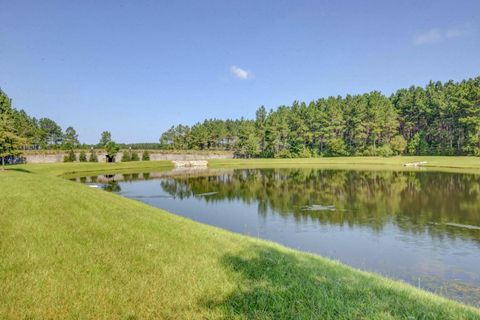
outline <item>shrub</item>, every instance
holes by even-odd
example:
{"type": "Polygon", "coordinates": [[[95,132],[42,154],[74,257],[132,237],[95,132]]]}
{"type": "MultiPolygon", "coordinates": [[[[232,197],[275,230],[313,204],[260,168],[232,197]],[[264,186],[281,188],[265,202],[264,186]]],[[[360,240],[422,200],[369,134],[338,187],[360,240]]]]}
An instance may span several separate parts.
{"type": "Polygon", "coordinates": [[[377,151],[373,146],[370,146],[366,147],[363,151],[361,155],[364,156],[375,156],[377,155],[377,151]]]}
{"type": "Polygon", "coordinates": [[[428,154],[428,144],[425,139],[425,135],[424,132],[417,132],[411,139],[408,143],[407,146],[407,150],[410,155],[424,155],[428,154]]]}
{"type": "Polygon", "coordinates": [[[407,146],[407,142],[402,135],[396,135],[398,136],[393,137],[390,142],[390,146],[394,154],[398,155],[402,154],[405,150],[407,146]]]}
{"type": "Polygon", "coordinates": [[[132,152],[131,154],[130,161],[138,161],[140,160],[139,156],[137,152],[132,152]]]}
{"type": "Polygon", "coordinates": [[[300,152],[298,156],[301,158],[310,158],[315,157],[315,155],[314,151],[310,150],[307,148],[302,148],[304,149],[300,152]]]}
{"type": "Polygon", "coordinates": [[[391,145],[385,144],[377,149],[377,155],[384,157],[389,157],[394,155],[394,153],[390,146],[391,145]]]}
{"type": "Polygon", "coordinates": [[[349,154],[348,153],[344,140],[340,138],[333,138],[328,141],[328,155],[331,156],[346,156],[349,154]]]}
{"type": "Polygon", "coordinates": [[[287,149],[285,149],[280,151],[274,156],[277,158],[292,158],[292,156],[289,150],[287,149]]]}
{"type": "Polygon", "coordinates": [[[87,158],[86,154],[84,150],[82,150],[79,155],[79,161],[82,162],[87,162],[87,158]]]}
{"type": "Polygon", "coordinates": [[[150,159],[150,155],[148,150],[145,150],[142,155],[142,160],[145,161],[149,161],[150,159]]]}
{"type": "Polygon", "coordinates": [[[95,150],[92,149],[90,154],[89,161],[90,162],[98,162],[98,157],[95,151],[95,150]]]}
{"type": "Polygon", "coordinates": [[[121,162],[128,162],[132,160],[131,153],[129,151],[125,151],[125,153],[124,151],[121,159],[121,162]]]}
{"type": "Polygon", "coordinates": [[[69,150],[69,151],[66,156],[65,154],[64,161],[65,162],[72,162],[76,161],[76,156],[74,151],[73,150],[69,150]]]}

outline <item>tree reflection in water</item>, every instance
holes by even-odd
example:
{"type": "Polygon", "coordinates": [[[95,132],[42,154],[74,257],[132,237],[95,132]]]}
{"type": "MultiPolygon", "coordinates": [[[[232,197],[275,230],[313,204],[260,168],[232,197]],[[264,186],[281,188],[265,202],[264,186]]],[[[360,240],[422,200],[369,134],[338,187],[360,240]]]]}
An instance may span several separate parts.
{"type": "Polygon", "coordinates": [[[244,169],[218,175],[195,177],[175,177],[161,180],[160,184],[163,190],[176,198],[183,199],[214,191],[218,192],[202,199],[207,202],[213,202],[229,200],[240,200],[246,203],[258,203],[258,213],[265,216],[269,211],[284,216],[292,216],[298,220],[306,219],[317,220],[321,223],[354,226],[367,226],[375,230],[382,230],[386,223],[392,222],[405,231],[422,233],[428,232],[437,237],[452,236],[466,237],[480,241],[480,231],[467,226],[480,226],[480,175],[430,172],[400,171],[362,171],[303,169],[244,169]],[[336,211],[326,211],[305,210],[305,206],[313,205],[334,206],[336,211]]]}

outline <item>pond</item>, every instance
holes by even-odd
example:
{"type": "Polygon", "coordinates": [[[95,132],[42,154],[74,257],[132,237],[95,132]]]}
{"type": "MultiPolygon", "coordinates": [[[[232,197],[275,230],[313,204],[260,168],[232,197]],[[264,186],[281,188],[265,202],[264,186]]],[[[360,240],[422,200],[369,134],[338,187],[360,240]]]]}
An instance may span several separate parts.
{"type": "Polygon", "coordinates": [[[367,171],[312,169],[260,169],[210,170],[206,169],[88,177],[75,179],[122,195],[197,221],[251,236],[271,240],[299,250],[320,254],[358,268],[402,280],[427,290],[480,307],[480,175],[421,171],[367,171]]]}

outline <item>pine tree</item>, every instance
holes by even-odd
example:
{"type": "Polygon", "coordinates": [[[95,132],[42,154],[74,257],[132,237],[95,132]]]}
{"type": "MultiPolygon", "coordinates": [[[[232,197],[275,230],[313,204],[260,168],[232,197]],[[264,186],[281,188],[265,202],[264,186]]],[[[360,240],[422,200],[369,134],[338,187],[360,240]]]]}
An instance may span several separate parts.
{"type": "Polygon", "coordinates": [[[64,149],[69,150],[77,148],[79,144],[78,135],[73,127],[68,127],[65,131],[65,133],[63,137],[63,147],[64,149]]]}
{"type": "Polygon", "coordinates": [[[139,156],[137,152],[132,152],[131,155],[130,161],[138,161],[140,160],[139,156]]]}
{"type": "Polygon", "coordinates": [[[12,114],[11,101],[0,89],[0,156],[2,160],[2,172],[4,169],[6,157],[11,156],[16,156],[22,153],[18,150],[26,143],[26,140],[18,135],[15,129],[12,114]]]}
{"type": "Polygon", "coordinates": [[[131,152],[129,151],[124,151],[122,155],[121,162],[127,162],[132,161],[131,156],[131,152]]]}
{"type": "Polygon", "coordinates": [[[87,162],[87,158],[86,154],[84,150],[81,150],[80,154],[79,155],[79,162],[87,162]]]}
{"type": "Polygon", "coordinates": [[[64,162],[74,162],[76,161],[76,157],[75,153],[73,149],[72,149],[68,151],[67,155],[65,155],[64,160],[64,162]]]}
{"type": "Polygon", "coordinates": [[[105,147],[108,143],[112,141],[111,137],[111,133],[108,131],[103,131],[101,134],[101,138],[99,142],[99,146],[101,147],[105,147]]]}
{"type": "Polygon", "coordinates": [[[90,152],[89,160],[87,161],[92,162],[98,162],[98,157],[94,149],[91,149],[91,154],[90,152]]]}

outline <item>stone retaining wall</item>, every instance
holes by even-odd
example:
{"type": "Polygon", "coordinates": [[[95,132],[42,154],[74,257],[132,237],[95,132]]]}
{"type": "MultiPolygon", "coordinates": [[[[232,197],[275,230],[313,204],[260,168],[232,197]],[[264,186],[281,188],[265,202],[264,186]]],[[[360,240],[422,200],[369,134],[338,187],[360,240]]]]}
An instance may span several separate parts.
{"type": "MultiPolygon", "coordinates": [[[[233,154],[186,154],[164,153],[160,153],[150,152],[150,160],[155,161],[159,160],[182,161],[196,161],[200,160],[221,159],[228,159],[233,158],[233,154]]],[[[26,163],[56,163],[63,162],[66,153],[59,153],[53,154],[25,154],[21,156],[25,158],[26,163]]],[[[97,155],[99,162],[106,162],[106,152],[97,152],[97,155]]],[[[123,156],[123,152],[119,152],[116,157],[115,162],[120,162],[123,156]]],[[[143,152],[138,152],[140,158],[141,160],[143,152]]],[[[86,152],[87,158],[89,160],[90,153],[86,152]]],[[[79,155],[79,152],[75,153],[78,160],[79,155]]]]}

